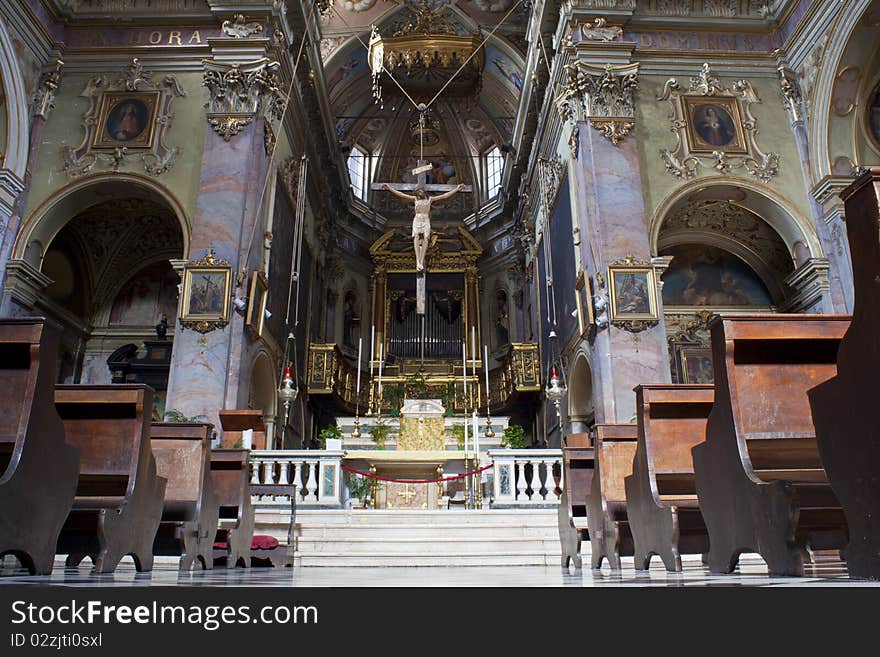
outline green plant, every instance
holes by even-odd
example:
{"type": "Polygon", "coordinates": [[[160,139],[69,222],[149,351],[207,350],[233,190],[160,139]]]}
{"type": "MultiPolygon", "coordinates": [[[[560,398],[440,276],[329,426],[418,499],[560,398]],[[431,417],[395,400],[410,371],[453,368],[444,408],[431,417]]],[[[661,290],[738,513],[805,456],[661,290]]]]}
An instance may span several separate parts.
{"type": "Polygon", "coordinates": [[[186,416],[176,409],[170,409],[165,412],[165,420],[170,423],[198,423],[207,419],[205,415],[201,414],[190,417],[186,416]]]}
{"type": "Polygon", "coordinates": [[[350,495],[352,498],[356,498],[363,502],[370,496],[373,486],[373,482],[369,479],[359,474],[351,477],[348,484],[350,495]]]}
{"type": "Polygon", "coordinates": [[[334,423],[325,427],[320,431],[318,438],[320,449],[326,449],[326,439],[341,439],[343,435],[338,426],[334,423]]]}
{"type": "Polygon", "coordinates": [[[393,418],[399,415],[400,407],[405,395],[404,388],[401,384],[389,385],[386,389],[383,385],[383,398],[390,406],[390,414],[393,418]]]}
{"type": "Polygon", "coordinates": [[[406,378],[404,389],[406,394],[411,398],[416,399],[425,399],[429,398],[429,390],[426,377],[422,371],[408,376],[406,378]]]}
{"type": "Polygon", "coordinates": [[[387,422],[383,418],[378,418],[375,424],[371,427],[370,432],[371,439],[373,440],[380,449],[384,449],[387,438],[389,434],[390,428],[387,422]]]}
{"type": "Polygon", "coordinates": [[[511,425],[504,429],[501,444],[504,447],[508,449],[522,449],[526,447],[526,441],[524,429],[521,425],[511,425]]]}
{"type": "Polygon", "coordinates": [[[453,426],[452,431],[453,436],[456,438],[459,449],[464,449],[465,435],[465,428],[463,424],[453,426]]]}
{"type": "Polygon", "coordinates": [[[445,409],[445,416],[452,416],[455,403],[455,382],[449,381],[441,398],[445,409]]]}

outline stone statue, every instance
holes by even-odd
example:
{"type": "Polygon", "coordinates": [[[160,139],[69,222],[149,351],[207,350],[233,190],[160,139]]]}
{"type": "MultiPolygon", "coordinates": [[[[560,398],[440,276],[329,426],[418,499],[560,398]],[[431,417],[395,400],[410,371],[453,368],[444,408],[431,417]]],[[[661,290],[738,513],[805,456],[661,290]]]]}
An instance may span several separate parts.
{"type": "Polygon", "coordinates": [[[168,325],[167,316],[163,314],[155,328],[158,340],[165,341],[167,333],[168,325]]]}
{"type": "Polygon", "coordinates": [[[454,189],[448,192],[431,197],[422,189],[415,189],[415,195],[406,194],[385,183],[383,187],[401,199],[414,202],[415,215],[413,221],[412,234],[416,259],[416,270],[422,273],[425,269],[425,258],[431,233],[430,218],[431,202],[448,199],[463,189],[466,185],[460,184],[454,189]]]}

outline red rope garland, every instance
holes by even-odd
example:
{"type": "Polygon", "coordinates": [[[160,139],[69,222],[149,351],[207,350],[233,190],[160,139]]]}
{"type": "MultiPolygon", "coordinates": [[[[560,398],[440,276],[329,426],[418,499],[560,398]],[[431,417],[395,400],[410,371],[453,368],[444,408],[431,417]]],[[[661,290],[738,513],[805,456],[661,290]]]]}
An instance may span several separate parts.
{"type": "Polygon", "coordinates": [[[395,483],[414,484],[420,484],[437,483],[447,481],[453,481],[467,477],[472,475],[481,473],[493,467],[493,463],[476,470],[453,476],[434,479],[418,480],[395,479],[362,472],[343,464],[341,469],[375,480],[395,483]]]}

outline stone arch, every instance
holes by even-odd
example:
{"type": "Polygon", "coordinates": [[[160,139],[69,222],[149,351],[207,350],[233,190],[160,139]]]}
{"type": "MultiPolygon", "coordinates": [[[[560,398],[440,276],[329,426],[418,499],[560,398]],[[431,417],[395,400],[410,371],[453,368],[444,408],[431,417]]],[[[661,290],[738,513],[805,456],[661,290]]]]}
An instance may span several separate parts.
{"type": "Polygon", "coordinates": [[[729,176],[721,176],[691,181],[673,191],[659,204],[650,221],[649,230],[651,253],[657,255],[659,236],[664,223],[676,210],[692,199],[719,200],[729,200],[763,218],[783,240],[793,260],[797,244],[800,253],[805,247],[811,258],[822,258],[824,254],[819,237],[812,222],[802,215],[789,200],[768,187],[751,180],[729,176]]]}
{"type": "Polygon", "coordinates": [[[594,422],[595,418],[595,409],[593,395],[592,369],[585,354],[580,352],[575,358],[574,364],[569,372],[568,381],[569,388],[568,409],[571,433],[578,433],[587,432],[594,422]]]}
{"type": "Polygon", "coordinates": [[[649,235],[652,255],[670,255],[670,249],[687,245],[706,245],[731,254],[753,271],[768,290],[772,306],[785,311],[805,311],[821,298],[823,271],[827,271],[827,263],[814,225],[803,217],[787,199],[758,183],[740,178],[724,177],[692,181],[673,192],[659,206],[652,217],[649,235]],[[810,275],[797,277],[793,276],[796,270],[810,275]]]}
{"type": "Polygon", "coordinates": [[[828,39],[821,57],[812,87],[804,90],[811,102],[810,121],[810,160],[814,183],[834,174],[834,164],[830,150],[831,137],[830,124],[832,117],[833,92],[840,65],[855,32],[859,29],[861,20],[876,0],[853,0],[842,7],[839,14],[832,23],[828,32],[828,39]]]}
{"type": "Polygon", "coordinates": [[[11,259],[23,260],[36,269],[40,269],[46,249],[55,237],[68,222],[89,207],[99,202],[115,198],[134,198],[152,200],[168,207],[174,215],[180,226],[183,243],[183,255],[188,258],[192,232],[190,219],[180,201],[165,187],[149,177],[134,173],[106,172],[83,177],[56,191],[36,207],[25,219],[14,244],[11,259]]]}
{"type": "Polygon", "coordinates": [[[5,101],[1,109],[5,112],[6,131],[3,157],[0,166],[0,180],[6,179],[7,185],[0,187],[0,208],[11,214],[14,200],[23,188],[28,157],[30,124],[29,117],[29,103],[14,47],[4,22],[0,20],[0,83],[5,101]],[[5,189],[8,185],[11,189],[5,189]]]}

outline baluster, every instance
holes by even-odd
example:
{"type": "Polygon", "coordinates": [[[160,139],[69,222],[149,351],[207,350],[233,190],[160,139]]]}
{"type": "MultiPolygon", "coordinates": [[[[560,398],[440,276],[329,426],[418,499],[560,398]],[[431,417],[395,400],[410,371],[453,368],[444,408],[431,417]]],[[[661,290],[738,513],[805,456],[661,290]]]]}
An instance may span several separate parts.
{"type": "Polygon", "coordinates": [[[309,466],[309,471],[308,480],[306,484],[306,496],[311,495],[317,501],[319,492],[318,488],[317,479],[318,459],[309,459],[307,462],[309,466]]]}
{"type": "Polygon", "coordinates": [[[565,486],[565,476],[564,474],[565,470],[562,466],[562,462],[558,458],[554,461],[559,467],[559,490],[556,494],[556,501],[558,502],[561,494],[563,486],[565,486]]]}
{"type": "Polygon", "coordinates": [[[263,484],[274,484],[275,482],[274,472],[275,460],[267,460],[263,462],[263,484]]]}
{"type": "Polygon", "coordinates": [[[281,485],[289,485],[289,470],[291,464],[289,460],[285,460],[280,462],[280,474],[278,484],[281,485]]]}
{"type": "Polygon", "coordinates": [[[552,500],[552,489],[554,485],[552,477],[552,463],[549,459],[543,458],[540,463],[544,468],[543,487],[545,492],[542,497],[545,502],[552,500]]]}
{"type": "Polygon", "coordinates": [[[524,461],[520,459],[516,459],[515,464],[517,477],[516,490],[517,492],[516,497],[517,501],[525,501],[525,492],[527,487],[525,479],[524,461]]]}
{"type": "Polygon", "coordinates": [[[540,492],[541,484],[540,479],[539,466],[541,461],[534,459],[530,461],[532,465],[532,477],[530,486],[533,492],[532,491],[531,501],[536,502],[540,502],[542,498],[540,492]]]}
{"type": "Polygon", "coordinates": [[[250,484],[259,485],[260,483],[260,466],[262,462],[261,460],[255,460],[252,465],[250,484]]]}
{"type": "Polygon", "coordinates": [[[301,500],[305,492],[303,488],[301,476],[302,462],[298,460],[293,463],[294,467],[294,478],[293,483],[297,492],[300,496],[301,500]]]}

